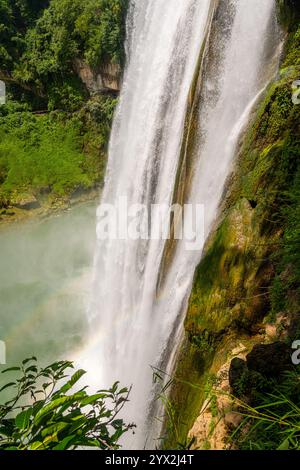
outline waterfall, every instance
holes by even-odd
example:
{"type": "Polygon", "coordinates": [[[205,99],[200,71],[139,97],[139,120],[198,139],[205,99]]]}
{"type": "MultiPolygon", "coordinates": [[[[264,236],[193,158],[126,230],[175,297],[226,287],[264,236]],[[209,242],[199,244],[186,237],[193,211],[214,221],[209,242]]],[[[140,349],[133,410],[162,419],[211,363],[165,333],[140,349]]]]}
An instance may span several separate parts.
{"type": "MultiPolygon", "coordinates": [[[[172,204],[187,125],[187,112],[190,105],[192,84],[197,80],[192,117],[198,124],[193,146],[190,176],[185,182],[185,201],[204,204],[205,214],[205,237],[209,234],[216,217],[226,179],[230,172],[239,136],[249,118],[250,111],[272,72],[263,67],[267,59],[270,63],[278,43],[275,32],[275,1],[269,0],[131,0],[127,23],[127,63],[121,95],[112,130],[106,179],[101,203],[117,204],[120,197],[126,197],[129,204],[172,204]]],[[[197,251],[187,251],[183,242],[179,241],[173,249],[172,260],[166,268],[162,285],[158,286],[166,245],[165,240],[102,240],[98,239],[94,264],[93,300],[89,312],[91,331],[88,345],[80,358],[95,385],[110,386],[116,379],[124,386],[134,385],[125,412],[125,419],[137,424],[136,435],[126,437],[125,448],[143,448],[148,437],[147,447],[156,446],[150,439],[148,412],[153,399],[151,366],[162,365],[170,369],[182,331],[182,321],[191,288],[195,268],[199,262],[203,246],[199,246],[197,251]]]]}

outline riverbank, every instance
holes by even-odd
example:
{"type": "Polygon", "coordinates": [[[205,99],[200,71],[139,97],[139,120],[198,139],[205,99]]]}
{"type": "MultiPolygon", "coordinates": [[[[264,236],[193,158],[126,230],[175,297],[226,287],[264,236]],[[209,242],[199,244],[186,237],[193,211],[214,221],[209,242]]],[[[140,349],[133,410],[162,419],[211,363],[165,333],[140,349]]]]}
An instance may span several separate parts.
{"type": "Polygon", "coordinates": [[[94,96],[79,110],[73,113],[57,112],[40,115],[27,111],[14,102],[10,102],[0,108],[0,224],[4,222],[8,223],[33,218],[46,216],[51,213],[67,209],[74,204],[97,199],[103,182],[107,156],[107,149],[111,124],[116,103],[116,98],[101,96],[94,96]]]}
{"type": "Polygon", "coordinates": [[[38,201],[32,198],[24,199],[23,204],[17,206],[11,205],[4,209],[0,209],[0,231],[8,226],[20,223],[43,220],[70,210],[73,208],[89,202],[97,202],[100,198],[101,188],[98,186],[88,190],[74,193],[71,197],[59,198],[52,197],[42,201],[38,201]]]}

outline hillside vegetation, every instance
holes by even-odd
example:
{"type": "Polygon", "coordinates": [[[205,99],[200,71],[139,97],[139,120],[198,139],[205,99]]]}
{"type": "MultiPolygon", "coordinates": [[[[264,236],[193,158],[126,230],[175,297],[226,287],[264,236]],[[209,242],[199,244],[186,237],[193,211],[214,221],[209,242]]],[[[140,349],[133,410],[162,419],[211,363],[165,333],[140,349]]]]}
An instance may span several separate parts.
{"type": "Polygon", "coordinates": [[[61,201],[67,202],[73,194],[78,194],[99,186],[102,182],[111,123],[117,100],[116,88],[112,89],[105,83],[105,73],[110,70],[116,83],[119,81],[124,60],[125,19],[128,0],[52,0],[48,1],[26,0],[0,0],[0,79],[5,82],[7,90],[7,103],[0,107],[0,206],[2,217],[9,216],[18,208],[58,205],[61,201]],[[79,71],[78,62],[92,83],[104,82],[93,91],[79,71]]]}

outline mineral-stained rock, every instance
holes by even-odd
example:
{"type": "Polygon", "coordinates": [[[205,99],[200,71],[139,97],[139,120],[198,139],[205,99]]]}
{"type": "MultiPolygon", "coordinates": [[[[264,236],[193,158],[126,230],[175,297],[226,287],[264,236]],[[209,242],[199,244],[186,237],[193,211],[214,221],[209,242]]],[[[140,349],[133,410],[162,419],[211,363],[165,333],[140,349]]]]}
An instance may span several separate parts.
{"type": "Polygon", "coordinates": [[[243,417],[240,413],[233,411],[231,411],[225,415],[224,420],[225,424],[227,425],[229,429],[234,429],[238,427],[241,423],[243,419],[243,417]]]}

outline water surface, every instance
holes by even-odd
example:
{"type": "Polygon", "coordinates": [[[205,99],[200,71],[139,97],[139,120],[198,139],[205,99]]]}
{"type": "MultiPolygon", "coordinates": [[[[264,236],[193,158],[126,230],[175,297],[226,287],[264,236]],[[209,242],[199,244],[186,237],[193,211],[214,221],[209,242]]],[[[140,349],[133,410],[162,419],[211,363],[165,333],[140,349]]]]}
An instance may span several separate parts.
{"type": "Polygon", "coordinates": [[[18,224],[0,231],[0,339],[6,343],[7,355],[7,364],[10,366],[31,355],[36,355],[42,363],[63,359],[68,359],[72,352],[82,347],[87,329],[86,310],[88,306],[95,238],[95,203],[89,203],[75,208],[50,219],[33,223],[18,224]]]}

